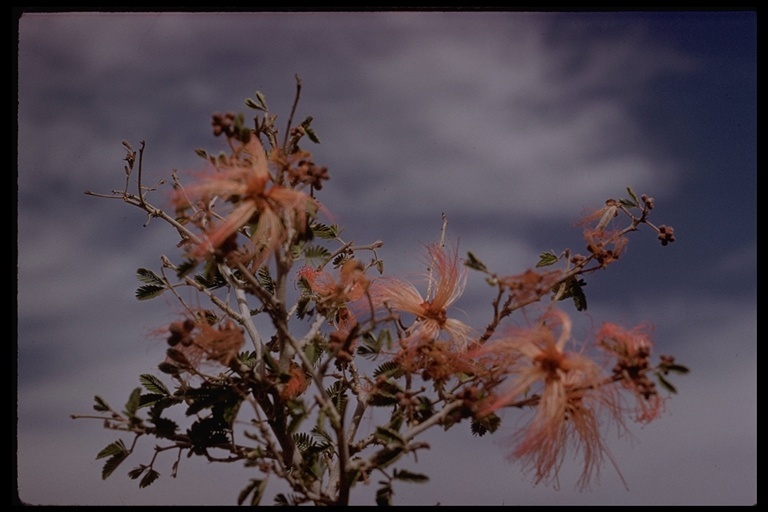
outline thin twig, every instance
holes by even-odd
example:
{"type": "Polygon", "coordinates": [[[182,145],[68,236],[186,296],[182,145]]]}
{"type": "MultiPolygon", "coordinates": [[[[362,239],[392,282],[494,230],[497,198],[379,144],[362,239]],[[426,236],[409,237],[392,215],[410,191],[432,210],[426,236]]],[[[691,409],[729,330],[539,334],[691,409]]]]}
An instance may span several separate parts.
{"type": "Polygon", "coordinates": [[[283,144],[283,151],[287,154],[289,149],[288,146],[288,142],[295,112],[300,98],[302,84],[300,78],[297,73],[295,76],[296,82],[296,92],[293,105],[291,111],[288,121],[283,144]]]}
{"type": "Polygon", "coordinates": [[[144,192],[142,188],[142,183],[143,161],[143,156],[145,145],[145,141],[141,140],[140,143],[139,155],[138,178],[138,187],[140,206],[144,207],[145,202],[144,197],[144,192]]]}

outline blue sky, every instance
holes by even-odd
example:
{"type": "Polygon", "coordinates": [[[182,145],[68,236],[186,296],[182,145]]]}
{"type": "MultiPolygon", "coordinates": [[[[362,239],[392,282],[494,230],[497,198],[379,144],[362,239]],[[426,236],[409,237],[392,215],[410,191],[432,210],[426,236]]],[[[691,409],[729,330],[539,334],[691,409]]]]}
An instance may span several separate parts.
{"type": "MultiPolygon", "coordinates": [[[[542,251],[582,247],[576,222],[585,209],[622,194],[627,186],[656,198],[655,221],[674,226],[677,242],[662,248],[648,229],[632,236],[626,255],[617,265],[588,279],[589,308],[580,321],[585,329],[607,320],[630,324],[651,320],[658,353],[672,353],[693,371],[681,380],[663,419],[634,431],[634,440],[607,438],[629,491],[608,465],[592,492],[576,492],[574,470],[563,469],[561,490],[532,485],[517,465],[504,460],[504,433],[478,439],[461,427],[429,437],[432,448],[415,467],[431,476],[429,484],[396,486],[394,503],[464,505],[560,504],[749,505],[756,503],[756,232],[757,16],[754,11],[651,13],[466,12],[232,13],[25,13],[19,18],[18,76],[17,473],[19,498],[30,504],[63,505],[231,504],[250,476],[242,467],[184,460],[178,479],[165,475],[145,490],[119,470],[104,482],[96,453],[116,437],[95,421],[72,421],[69,414],[90,412],[94,393],[122,405],[142,373],[153,372],[165,348],[146,333],[172,319],[169,303],[135,301],[136,267],[158,267],[160,254],[174,251],[171,231],[121,202],[87,197],[84,190],[107,192],[124,184],[121,141],[146,141],[145,182],[167,178],[172,169],[200,169],[194,148],[221,149],[209,131],[212,112],[245,111],[244,99],[261,90],[281,121],[288,117],[297,73],[304,83],[298,117],[311,115],[322,144],[309,148],[332,175],[321,196],[348,238],[363,244],[380,238],[387,273],[418,273],[422,243],[437,239],[444,211],[450,236],[501,273],[514,274],[534,265],[542,251]]],[[[490,295],[480,276],[473,276],[460,306],[478,325],[486,321],[490,295]]],[[[371,504],[375,486],[361,488],[352,501],[371,504]]]]}

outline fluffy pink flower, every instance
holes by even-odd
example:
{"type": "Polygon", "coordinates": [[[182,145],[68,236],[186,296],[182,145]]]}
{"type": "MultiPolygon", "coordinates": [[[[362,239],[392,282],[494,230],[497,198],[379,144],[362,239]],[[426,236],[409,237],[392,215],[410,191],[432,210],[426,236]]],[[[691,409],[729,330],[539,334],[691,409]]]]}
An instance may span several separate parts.
{"type": "Polygon", "coordinates": [[[497,356],[497,361],[512,363],[507,372],[512,383],[503,391],[488,402],[479,415],[488,414],[506,406],[535,405],[535,412],[524,427],[514,437],[515,447],[510,457],[523,463],[523,467],[534,472],[536,483],[543,482],[558,485],[558,473],[569,447],[583,455],[583,465],[579,486],[586,487],[598,471],[607,453],[600,431],[600,418],[604,413],[620,424],[620,410],[614,393],[603,385],[602,370],[597,363],[584,355],[566,350],[566,343],[570,340],[571,321],[564,312],[554,310],[544,317],[539,324],[531,328],[513,331],[510,335],[486,346],[482,350],[497,356]],[[557,328],[560,332],[556,339],[555,332],[557,328]]]}
{"type": "Polygon", "coordinates": [[[391,277],[381,277],[372,282],[370,290],[374,305],[379,308],[389,308],[395,311],[411,314],[417,318],[408,333],[408,340],[433,341],[444,333],[456,348],[465,349],[472,334],[471,328],[459,320],[448,316],[447,310],[462,294],[466,285],[467,269],[460,263],[456,249],[449,255],[443,247],[432,245],[427,247],[431,265],[431,272],[428,284],[429,295],[425,298],[413,284],[402,279],[391,277]]]}
{"type": "Polygon", "coordinates": [[[222,222],[204,227],[205,240],[190,251],[190,256],[200,259],[218,251],[226,254],[232,250],[230,243],[241,229],[250,225],[250,242],[248,258],[257,267],[278,247],[287,239],[290,227],[302,231],[306,229],[308,209],[316,205],[314,200],[304,192],[272,183],[267,157],[258,137],[252,136],[247,144],[233,157],[216,172],[204,177],[197,182],[176,192],[174,199],[177,208],[185,208],[200,202],[207,204],[215,198],[233,203],[234,207],[222,222]]]}

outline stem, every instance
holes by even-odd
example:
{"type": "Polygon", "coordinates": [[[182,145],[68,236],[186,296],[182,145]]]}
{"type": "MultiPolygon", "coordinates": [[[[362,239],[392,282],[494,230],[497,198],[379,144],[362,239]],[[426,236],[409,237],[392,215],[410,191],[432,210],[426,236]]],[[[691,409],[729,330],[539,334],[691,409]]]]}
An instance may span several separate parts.
{"type": "Polygon", "coordinates": [[[283,143],[283,149],[286,155],[288,152],[288,142],[295,112],[300,98],[302,84],[298,75],[299,74],[295,75],[296,83],[296,92],[293,104],[288,121],[283,143]]]}
{"type": "Polygon", "coordinates": [[[142,184],[143,160],[143,154],[145,146],[145,141],[141,140],[140,143],[141,146],[139,152],[138,181],[137,179],[139,196],[140,206],[144,207],[145,203],[144,196],[144,192],[142,188],[142,184]]]}
{"type": "Polygon", "coordinates": [[[254,346],[256,358],[261,364],[264,345],[258,331],[253,323],[250,310],[244,290],[236,280],[230,268],[225,265],[219,265],[220,270],[234,291],[240,312],[240,322],[244,327],[248,333],[254,346]]]}

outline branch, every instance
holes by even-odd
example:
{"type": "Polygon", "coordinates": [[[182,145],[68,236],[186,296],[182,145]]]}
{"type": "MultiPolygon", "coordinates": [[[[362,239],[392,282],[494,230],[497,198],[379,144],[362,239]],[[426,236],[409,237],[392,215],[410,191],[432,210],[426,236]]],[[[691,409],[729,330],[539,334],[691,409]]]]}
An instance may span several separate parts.
{"type": "Polygon", "coordinates": [[[234,291],[240,311],[240,322],[244,327],[248,333],[251,339],[255,349],[255,354],[260,366],[263,367],[262,357],[264,345],[258,331],[253,323],[245,292],[235,278],[231,270],[228,266],[220,264],[219,267],[220,272],[223,274],[234,291]]]}

